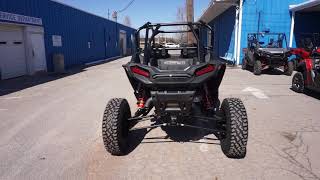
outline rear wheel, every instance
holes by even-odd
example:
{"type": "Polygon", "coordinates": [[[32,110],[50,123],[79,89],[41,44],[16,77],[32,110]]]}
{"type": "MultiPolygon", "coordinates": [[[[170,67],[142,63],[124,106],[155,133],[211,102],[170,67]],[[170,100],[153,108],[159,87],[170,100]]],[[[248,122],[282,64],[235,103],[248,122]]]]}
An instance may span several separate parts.
{"type": "Polygon", "coordinates": [[[256,75],[261,75],[262,71],[262,65],[261,61],[257,60],[254,62],[254,72],[252,72],[256,75]]]}
{"type": "Polygon", "coordinates": [[[304,78],[302,73],[301,72],[297,72],[293,77],[292,82],[292,88],[295,92],[302,93],[304,92],[304,78]]]}
{"type": "Polygon", "coordinates": [[[102,125],[102,134],[104,145],[106,150],[113,155],[123,155],[126,153],[128,146],[127,138],[128,138],[129,131],[128,118],[132,117],[131,116],[131,113],[129,105],[126,99],[114,98],[116,99],[111,99],[108,103],[104,113],[102,125]]]}
{"type": "Polygon", "coordinates": [[[243,158],[246,156],[246,149],[248,138],[248,122],[246,110],[241,100],[236,98],[227,98],[222,102],[221,111],[224,116],[225,120],[225,128],[226,132],[224,136],[221,140],[221,147],[223,152],[226,156],[230,158],[234,158],[238,159],[243,158]]]}
{"type": "Polygon", "coordinates": [[[246,57],[244,57],[242,63],[242,69],[245,70],[247,69],[247,61],[246,57]]]}
{"type": "Polygon", "coordinates": [[[291,61],[289,61],[285,67],[284,72],[285,75],[290,76],[292,75],[294,68],[294,63],[291,61]]]}

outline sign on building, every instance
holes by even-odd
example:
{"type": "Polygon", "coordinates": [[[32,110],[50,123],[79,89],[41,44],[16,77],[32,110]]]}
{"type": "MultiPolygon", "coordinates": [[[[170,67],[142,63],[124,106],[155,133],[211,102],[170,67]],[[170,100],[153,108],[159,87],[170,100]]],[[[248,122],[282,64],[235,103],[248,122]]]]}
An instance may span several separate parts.
{"type": "Polygon", "coordinates": [[[0,11],[0,20],[2,20],[12,22],[22,23],[27,24],[42,25],[42,19],[40,18],[33,17],[27,16],[16,14],[4,12],[0,11]]]}
{"type": "Polygon", "coordinates": [[[61,47],[62,45],[62,37],[58,35],[53,35],[52,38],[53,46],[56,47],[61,47]]]}

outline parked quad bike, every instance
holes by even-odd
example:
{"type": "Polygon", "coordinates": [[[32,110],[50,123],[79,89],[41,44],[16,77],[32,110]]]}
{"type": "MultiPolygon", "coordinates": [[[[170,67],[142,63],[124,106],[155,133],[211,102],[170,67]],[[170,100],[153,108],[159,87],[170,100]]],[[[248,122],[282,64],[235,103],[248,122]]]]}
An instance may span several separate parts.
{"type": "Polygon", "coordinates": [[[284,33],[249,33],[247,38],[248,42],[247,48],[243,50],[245,55],[242,64],[242,69],[247,70],[249,66],[253,68],[253,73],[256,75],[261,75],[262,70],[269,68],[270,69],[279,68],[283,68],[283,73],[286,75],[291,76],[293,71],[294,66],[293,62],[288,60],[289,55],[290,57],[290,51],[288,47],[287,49],[287,44],[286,37],[284,33]],[[264,38],[268,38],[268,44],[264,45],[265,43],[264,38]]]}
{"type": "Polygon", "coordinates": [[[102,132],[104,144],[107,151],[113,155],[124,155],[128,153],[128,138],[131,131],[142,129],[152,129],[158,127],[187,127],[197,129],[211,133],[216,135],[220,141],[222,150],[225,155],[230,158],[244,158],[246,154],[246,149],[248,137],[248,120],[246,110],[242,101],[237,98],[228,98],[223,100],[221,107],[218,95],[218,90],[226,69],[226,64],[212,58],[212,47],[206,46],[202,44],[201,33],[202,28],[211,31],[210,26],[201,22],[196,23],[156,24],[147,23],[138,30],[135,36],[135,46],[139,47],[140,30],[145,30],[145,45],[144,50],[135,47],[135,52],[130,62],[123,66],[134,91],[135,96],[137,100],[138,109],[132,116],[130,108],[126,99],[117,98],[109,100],[104,115],[102,125],[102,132]],[[186,26],[189,30],[180,32],[191,32],[194,36],[197,44],[178,48],[169,48],[154,46],[156,36],[161,33],[171,33],[160,28],[169,27],[186,26]],[[154,55],[158,52],[167,53],[171,50],[181,50],[181,55],[170,55],[172,54],[154,55]],[[143,121],[150,121],[151,125],[143,127],[134,126],[143,121]],[[196,121],[215,125],[199,126],[188,122],[195,122],[196,121]],[[155,108],[154,114],[149,115],[150,111],[155,108]],[[153,33],[149,38],[149,32],[153,33]],[[162,48],[159,52],[158,48],[162,48]]]}
{"type": "Polygon", "coordinates": [[[295,55],[295,57],[293,61],[294,63],[294,70],[296,70],[299,63],[303,62],[306,59],[312,59],[314,54],[314,52],[319,51],[320,51],[320,48],[316,47],[314,48],[310,48],[312,49],[306,48],[291,48],[291,55],[295,55]]]}
{"type": "Polygon", "coordinates": [[[297,73],[293,76],[292,83],[292,89],[297,92],[299,93],[303,93],[306,89],[309,89],[315,91],[320,92],[320,48],[316,48],[310,53],[310,57],[309,57],[305,59],[301,60],[297,66],[297,73]]]}

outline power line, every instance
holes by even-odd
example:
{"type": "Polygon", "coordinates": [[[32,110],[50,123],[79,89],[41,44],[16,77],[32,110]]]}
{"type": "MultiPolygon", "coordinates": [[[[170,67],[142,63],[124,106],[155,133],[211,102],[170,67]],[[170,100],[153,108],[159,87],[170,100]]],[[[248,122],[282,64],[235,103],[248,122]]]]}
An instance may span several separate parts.
{"type": "Polygon", "coordinates": [[[120,13],[124,11],[130,7],[133,3],[135,0],[131,0],[127,5],[128,6],[126,6],[122,9],[117,11],[117,13],[120,13]]]}

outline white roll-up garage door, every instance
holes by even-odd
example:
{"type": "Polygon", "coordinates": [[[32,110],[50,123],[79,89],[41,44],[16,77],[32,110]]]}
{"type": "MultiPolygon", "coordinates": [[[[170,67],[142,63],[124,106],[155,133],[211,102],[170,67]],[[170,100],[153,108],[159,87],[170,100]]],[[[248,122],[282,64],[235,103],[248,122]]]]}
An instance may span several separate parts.
{"type": "Polygon", "coordinates": [[[1,78],[3,79],[7,79],[16,77],[24,75],[27,73],[26,61],[25,50],[25,43],[23,37],[23,33],[22,28],[16,27],[1,27],[1,24],[0,27],[0,64],[1,78]]]}

